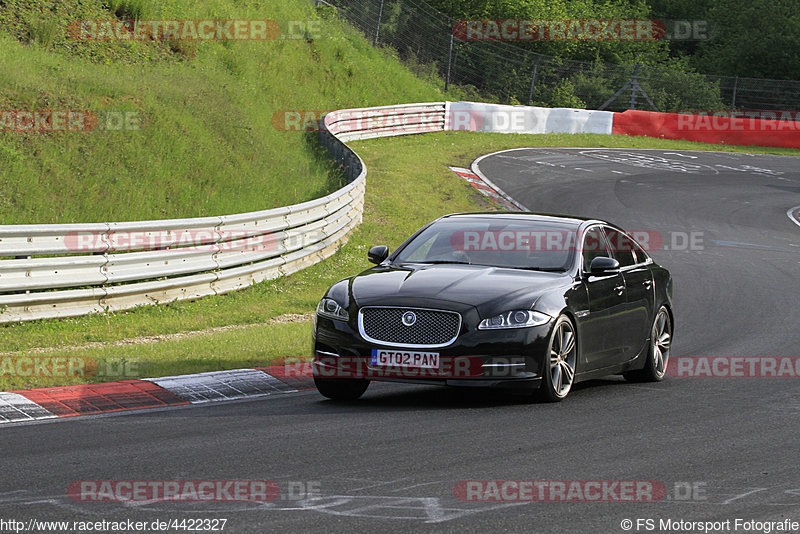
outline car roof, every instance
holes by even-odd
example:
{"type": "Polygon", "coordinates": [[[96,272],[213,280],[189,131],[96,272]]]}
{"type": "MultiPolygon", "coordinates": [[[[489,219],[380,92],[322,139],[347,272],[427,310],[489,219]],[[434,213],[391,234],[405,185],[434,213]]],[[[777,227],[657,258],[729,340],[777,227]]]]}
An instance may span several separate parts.
{"type": "Polygon", "coordinates": [[[442,218],[473,219],[487,219],[485,218],[525,221],[532,222],[542,222],[556,224],[560,224],[577,228],[587,222],[595,222],[612,226],[610,223],[598,219],[554,214],[546,214],[526,212],[490,211],[488,212],[456,213],[447,215],[442,218]]]}

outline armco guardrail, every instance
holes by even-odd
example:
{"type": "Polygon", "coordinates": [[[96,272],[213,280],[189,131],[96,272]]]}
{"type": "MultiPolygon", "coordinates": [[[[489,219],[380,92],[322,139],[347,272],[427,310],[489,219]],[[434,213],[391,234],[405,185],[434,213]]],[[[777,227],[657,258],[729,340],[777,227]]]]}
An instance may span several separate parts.
{"type": "Polygon", "coordinates": [[[292,273],[332,255],[362,218],[367,169],[358,155],[344,143],[351,140],[449,130],[468,130],[522,133],[561,131],[611,133],[611,113],[580,110],[488,105],[468,102],[437,102],[333,111],[326,116],[320,129],[320,140],[343,169],[350,183],[326,197],[295,205],[241,214],[202,218],[87,224],[31,225],[0,225],[0,323],[59,317],[128,309],[138,306],[226,293],[261,281],[292,273]]]}

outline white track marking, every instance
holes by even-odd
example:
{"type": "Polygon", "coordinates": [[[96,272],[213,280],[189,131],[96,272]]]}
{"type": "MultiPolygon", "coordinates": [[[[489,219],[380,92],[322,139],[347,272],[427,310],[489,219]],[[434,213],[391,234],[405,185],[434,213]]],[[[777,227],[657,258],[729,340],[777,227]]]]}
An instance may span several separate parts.
{"type": "Polygon", "coordinates": [[[765,491],[770,488],[756,488],[752,490],[738,495],[737,495],[722,502],[721,504],[729,504],[734,501],[753,494],[759,492],[765,491]]]}
{"type": "Polygon", "coordinates": [[[418,487],[429,485],[438,484],[446,481],[435,481],[433,482],[427,482],[404,487],[394,490],[389,491],[392,493],[406,490],[418,487]]]}
{"type": "MultiPolygon", "coordinates": [[[[473,173],[479,177],[488,185],[504,198],[516,206],[522,211],[531,211],[526,207],[518,202],[500,188],[484,174],[480,171],[479,166],[480,161],[487,157],[498,154],[498,152],[484,155],[476,159],[471,163],[470,167],[473,173]]],[[[518,149],[511,149],[501,152],[509,152],[513,150],[520,150],[518,149]]]]}
{"type": "Polygon", "coordinates": [[[793,215],[795,211],[800,210],[800,206],[796,206],[792,208],[791,208],[787,211],[787,215],[791,221],[799,226],[800,226],[800,221],[793,215]]]}
{"type": "Polygon", "coordinates": [[[406,480],[407,476],[403,478],[384,482],[379,482],[351,489],[349,491],[355,492],[364,490],[365,489],[373,488],[377,487],[391,484],[402,481],[402,480],[406,480]]]}

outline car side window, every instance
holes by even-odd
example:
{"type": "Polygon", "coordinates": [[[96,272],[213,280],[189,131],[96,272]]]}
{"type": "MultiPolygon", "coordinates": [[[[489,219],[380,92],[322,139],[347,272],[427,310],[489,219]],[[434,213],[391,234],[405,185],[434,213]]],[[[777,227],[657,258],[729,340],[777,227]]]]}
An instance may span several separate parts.
{"type": "Polygon", "coordinates": [[[634,254],[635,244],[628,236],[610,227],[605,227],[606,234],[615,258],[619,261],[621,269],[622,268],[636,264],[636,258],[634,254]]]}
{"type": "Polygon", "coordinates": [[[632,240],[634,247],[634,252],[636,257],[636,261],[638,264],[645,263],[650,257],[644,250],[635,240],[632,240]]]}
{"type": "Polygon", "coordinates": [[[592,260],[597,257],[611,257],[606,241],[605,237],[599,226],[595,226],[587,230],[583,239],[582,250],[583,270],[589,273],[592,260]]]}

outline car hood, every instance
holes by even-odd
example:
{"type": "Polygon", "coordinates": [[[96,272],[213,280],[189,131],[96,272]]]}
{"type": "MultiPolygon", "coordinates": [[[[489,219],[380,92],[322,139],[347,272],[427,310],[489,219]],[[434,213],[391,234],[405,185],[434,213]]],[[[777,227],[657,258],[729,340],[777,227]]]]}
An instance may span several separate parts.
{"type": "Polygon", "coordinates": [[[454,303],[454,308],[473,306],[483,310],[500,307],[500,311],[513,307],[526,309],[531,307],[537,297],[548,290],[570,284],[573,280],[564,273],[554,273],[471,265],[440,264],[436,265],[417,264],[400,267],[377,266],[350,279],[350,295],[358,306],[377,305],[425,306],[425,302],[454,303]]]}

